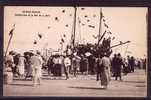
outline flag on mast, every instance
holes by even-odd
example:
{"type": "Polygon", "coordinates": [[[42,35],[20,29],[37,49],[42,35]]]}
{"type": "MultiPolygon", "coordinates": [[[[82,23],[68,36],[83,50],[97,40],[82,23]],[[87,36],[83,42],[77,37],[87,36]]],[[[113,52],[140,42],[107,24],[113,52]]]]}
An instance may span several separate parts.
{"type": "Polygon", "coordinates": [[[12,29],[10,30],[9,34],[10,36],[13,35],[13,32],[15,28],[15,24],[14,24],[12,29]]]}

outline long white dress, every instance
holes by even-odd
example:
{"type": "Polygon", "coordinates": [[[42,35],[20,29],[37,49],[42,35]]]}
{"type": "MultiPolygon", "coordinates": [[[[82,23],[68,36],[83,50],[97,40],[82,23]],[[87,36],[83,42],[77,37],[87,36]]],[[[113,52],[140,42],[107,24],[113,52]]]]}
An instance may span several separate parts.
{"type": "Polygon", "coordinates": [[[110,59],[108,57],[104,57],[100,60],[102,60],[102,65],[104,66],[103,70],[104,69],[101,73],[101,85],[107,86],[109,83],[111,77],[110,76],[110,65],[111,67],[110,59]]]}
{"type": "Polygon", "coordinates": [[[42,74],[41,70],[43,61],[42,62],[42,58],[39,56],[32,56],[30,60],[31,62],[31,64],[33,71],[32,73],[33,77],[35,76],[39,78],[40,78],[42,74]]]}
{"type": "Polygon", "coordinates": [[[25,69],[25,58],[21,56],[20,58],[19,56],[18,68],[20,75],[24,75],[25,69]]]}

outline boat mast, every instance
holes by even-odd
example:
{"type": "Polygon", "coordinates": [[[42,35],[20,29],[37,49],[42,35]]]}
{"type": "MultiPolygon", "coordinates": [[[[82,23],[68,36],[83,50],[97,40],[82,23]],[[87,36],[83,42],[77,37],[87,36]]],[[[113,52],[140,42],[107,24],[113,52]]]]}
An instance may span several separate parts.
{"type": "Polygon", "coordinates": [[[100,16],[99,27],[99,31],[98,38],[98,42],[97,46],[99,46],[100,41],[101,37],[101,29],[102,17],[102,8],[100,8],[100,16]]]}
{"type": "Polygon", "coordinates": [[[74,7],[75,11],[74,16],[74,24],[73,28],[74,26],[73,31],[73,52],[75,48],[75,38],[76,26],[76,17],[77,9],[75,5],[74,7]]]}

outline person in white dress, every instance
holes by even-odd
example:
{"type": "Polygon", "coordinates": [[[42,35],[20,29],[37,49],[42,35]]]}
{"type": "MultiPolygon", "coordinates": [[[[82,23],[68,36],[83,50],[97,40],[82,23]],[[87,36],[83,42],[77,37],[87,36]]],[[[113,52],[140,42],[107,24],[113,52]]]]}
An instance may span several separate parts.
{"type": "Polygon", "coordinates": [[[30,60],[31,64],[33,71],[32,69],[33,73],[32,71],[33,80],[33,84],[34,86],[39,85],[40,85],[41,78],[42,72],[41,73],[42,65],[43,61],[41,55],[40,57],[40,52],[36,52],[38,53],[34,54],[34,56],[32,56],[30,60]]]}
{"type": "Polygon", "coordinates": [[[23,55],[20,55],[19,58],[18,65],[17,66],[19,74],[21,78],[24,77],[25,69],[25,59],[23,55]]]}

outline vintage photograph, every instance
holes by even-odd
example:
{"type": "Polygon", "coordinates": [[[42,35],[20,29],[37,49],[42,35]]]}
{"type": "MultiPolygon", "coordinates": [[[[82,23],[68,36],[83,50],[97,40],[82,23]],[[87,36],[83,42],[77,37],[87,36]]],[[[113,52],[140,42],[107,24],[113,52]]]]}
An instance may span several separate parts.
{"type": "Polygon", "coordinates": [[[3,55],[4,59],[3,68],[3,96],[33,96],[78,97],[147,97],[147,34],[148,12],[147,7],[101,7],[69,6],[4,6],[4,42],[3,55]]]}

